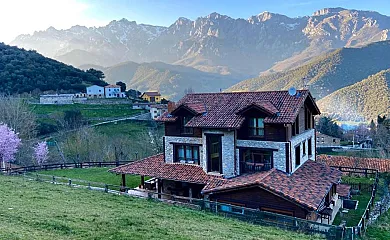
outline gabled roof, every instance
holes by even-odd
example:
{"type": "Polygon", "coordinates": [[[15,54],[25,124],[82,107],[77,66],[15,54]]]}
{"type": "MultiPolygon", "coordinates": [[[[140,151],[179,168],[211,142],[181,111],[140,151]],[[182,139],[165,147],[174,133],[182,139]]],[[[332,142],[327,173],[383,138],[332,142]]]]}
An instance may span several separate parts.
{"type": "MultiPolygon", "coordinates": [[[[314,114],[320,113],[311,95],[308,90],[299,90],[295,96],[289,95],[288,91],[249,92],[215,93],[208,93],[188,94],[177,103],[177,109],[185,106],[188,108],[197,109],[197,114],[185,125],[189,127],[218,128],[234,128],[238,129],[246,118],[239,113],[246,108],[252,106],[256,106],[270,113],[279,113],[277,114],[271,114],[264,119],[264,123],[274,123],[281,124],[294,122],[298,114],[300,109],[304,104],[307,98],[312,102],[314,114]]],[[[174,116],[175,109],[172,113],[174,116]]]]}
{"type": "Polygon", "coordinates": [[[339,170],[327,166],[327,165],[309,160],[305,162],[302,166],[291,175],[276,169],[272,169],[269,171],[239,176],[231,179],[215,179],[209,182],[202,191],[202,193],[214,193],[222,191],[231,191],[245,187],[259,187],[269,191],[274,194],[294,202],[311,210],[317,210],[323,199],[327,194],[333,185],[339,183],[342,174],[339,170]]]}
{"type": "Polygon", "coordinates": [[[258,102],[255,102],[251,103],[246,106],[245,106],[235,113],[237,114],[241,114],[248,110],[252,108],[256,108],[261,110],[272,116],[280,112],[279,111],[270,101],[262,101],[258,102]]]}
{"type": "Polygon", "coordinates": [[[104,87],[106,88],[120,88],[120,86],[111,84],[106,86],[104,87]]]}
{"type": "Polygon", "coordinates": [[[180,181],[193,183],[200,184],[205,184],[215,177],[204,172],[200,166],[196,165],[177,163],[165,163],[163,154],[159,154],[147,158],[124,165],[108,170],[111,172],[119,174],[126,174],[141,175],[153,177],[166,179],[176,181],[180,181]]]}
{"type": "Polygon", "coordinates": [[[142,98],[143,95],[147,95],[151,97],[157,96],[161,96],[161,94],[159,92],[155,91],[151,91],[147,92],[144,92],[141,96],[142,98]]]}
{"type": "Polygon", "coordinates": [[[323,155],[319,155],[316,159],[317,162],[321,162],[325,163],[330,166],[341,167],[361,168],[366,169],[374,169],[381,173],[384,172],[390,172],[390,159],[367,158],[350,157],[344,156],[335,156],[323,155]]]}

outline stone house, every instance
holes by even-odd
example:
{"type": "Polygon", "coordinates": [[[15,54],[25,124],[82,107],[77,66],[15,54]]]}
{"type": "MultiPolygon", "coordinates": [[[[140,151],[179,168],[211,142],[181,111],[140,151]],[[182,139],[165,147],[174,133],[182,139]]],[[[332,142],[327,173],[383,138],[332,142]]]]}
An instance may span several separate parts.
{"type": "Polygon", "coordinates": [[[189,197],[202,198],[220,202],[288,215],[306,219],[316,220],[325,215],[334,215],[333,211],[337,211],[337,187],[341,178],[341,172],[322,163],[316,162],[315,143],[314,116],[321,114],[313,98],[308,90],[300,90],[293,96],[286,91],[227,93],[208,93],[188,94],[177,103],[173,110],[162,115],[157,119],[165,124],[165,136],[163,140],[164,152],[132,163],[115,168],[109,171],[121,175],[124,180],[126,174],[141,175],[141,188],[145,187],[144,176],[155,178],[157,192],[189,197]]]}
{"type": "Polygon", "coordinates": [[[318,132],[316,132],[316,146],[319,147],[325,147],[340,146],[340,143],[341,139],[336,137],[331,136],[318,132]]]}

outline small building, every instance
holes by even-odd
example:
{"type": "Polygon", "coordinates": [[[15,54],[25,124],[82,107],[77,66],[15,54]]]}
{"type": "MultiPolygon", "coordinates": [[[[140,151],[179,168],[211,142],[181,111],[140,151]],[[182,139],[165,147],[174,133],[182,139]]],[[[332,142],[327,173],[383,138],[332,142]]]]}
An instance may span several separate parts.
{"type": "Polygon", "coordinates": [[[132,109],[137,109],[150,110],[150,108],[152,104],[150,103],[133,103],[132,109]]]}
{"type": "Polygon", "coordinates": [[[164,113],[168,111],[168,107],[167,104],[154,104],[150,106],[150,110],[151,118],[154,120],[158,119],[158,117],[162,116],[164,113]]]}
{"type": "Polygon", "coordinates": [[[50,94],[46,95],[41,95],[40,98],[40,104],[73,104],[73,102],[75,95],[73,94],[50,94]]]}
{"type": "Polygon", "coordinates": [[[331,136],[321,133],[317,131],[316,134],[316,139],[317,147],[327,147],[340,146],[340,143],[341,139],[336,137],[331,136]]]}
{"type": "Polygon", "coordinates": [[[124,92],[121,92],[121,87],[117,85],[108,85],[104,87],[105,93],[105,98],[125,98],[126,96],[124,92]]]}
{"type": "Polygon", "coordinates": [[[93,85],[91,86],[86,88],[86,97],[89,98],[104,98],[104,87],[102,87],[97,85],[93,85]]]}
{"type": "Polygon", "coordinates": [[[142,99],[152,103],[160,103],[161,101],[161,94],[159,92],[155,91],[152,91],[148,92],[144,92],[141,96],[142,99]]]}

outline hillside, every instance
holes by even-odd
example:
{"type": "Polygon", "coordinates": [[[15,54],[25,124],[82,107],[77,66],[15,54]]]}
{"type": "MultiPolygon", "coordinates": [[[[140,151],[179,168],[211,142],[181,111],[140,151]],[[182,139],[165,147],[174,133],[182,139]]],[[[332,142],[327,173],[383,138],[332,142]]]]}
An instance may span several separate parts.
{"type": "Polygon", "coordinates": [[[63,90],[73,92],[85,91],[85,86],[93,84],[102,85],[107,84],[93,75],[73,67],[43,56],[34,51],[28,51],[15,47],[13,47],[0,43],[0,93],[12,94],[30,92],[36,90],[43,91],[54,90],[52,91],[63,90]]]}
{"type": "Polygon", "coordinates": [[[105,67],[127,61],[131,61],[139,63],[159,61],[171,64],[178,64],[193,67],[202,71],[220,73],[225,75],[238,74],[245,78],[255,76],[275,65],[273,71],[286,70],[304,63],[316,56],[337,48],[361,46],[373,42],[390,39],[389,33],[390,27],[390,17],[371,11],[350,10],[341,8],[325,8],[315,12],[310,16],[292,18],[276,13],[264,12],[246,19],[234,18],[214,12],[206,16],[199,17],[194,20],[180,18],[168,27],[139,24],[125,19],[111,21],[107,26],[95,27],[74,26],[68,29],[60,30],[51,27],[44,31],[38,31],[31,35],[27,34],[18,36],[11,44],[30,49],[34,49],[45,55],[75,66],[86,64],[96,64],[105,67]]]}
{"type": "Polygon", "coordinates": [[[3,194],[0,201],[3,207],[0,211],[0,239],[62,240],[95,239],[220,239],[267,239],[271,240],[320,239],[319,237],[301,234],[271,227],[259,226],[202,212],[141,199],[69,187],[34,181],[27,181],[19,177],[6,176],[0,175],[0,190],[3,194]]]}
{"type": "Polygon", "coordinates": [[[265,75],[243,81],[235,85],[228,89],[229,91],[256,90],[274,90],[287,89],[291,87],[302,88],[304,84],[308,85],[313,95],[317,98],[321,98],[332,93],[337,90],[361,81],[369,76],[377,73],[382,70],[388,69],[390,61],[390,41],[383,41],[374,43],[358,48],[345,48],[339,49],[314,59],[310,63],[292,70],[265,75]]]}
{"type": "Polygon", "coordinates": [[[375,120],[379,114],[387,113],[390,105],[390,96],[389,92],[390,88],[390,69],[387,69],[369,77],[353,85],[340,89],[318,101],[318,105],[323,113],[330,114],[336,118],[342,120],[367,120],[365,121],[375,120]]]}
{"type": "Polygon", "coordinates": [[[107,81],[111,83],[115,83],[119,81],[125,82],[128,88],[136,89],[142,92],[149,90],[159,90],[162,95],[170,99],[177,100],[183,96],[186,89],[190,88],[197,92],[218,92],[222,89],[225,89],[238,82],[239,77],[226,76],[218,74],[203,72],[193,68],[177,65],[172,65],[160,62],[144,63],[140,64],[133,62],[125,62],[103,70],[107,81]]]}

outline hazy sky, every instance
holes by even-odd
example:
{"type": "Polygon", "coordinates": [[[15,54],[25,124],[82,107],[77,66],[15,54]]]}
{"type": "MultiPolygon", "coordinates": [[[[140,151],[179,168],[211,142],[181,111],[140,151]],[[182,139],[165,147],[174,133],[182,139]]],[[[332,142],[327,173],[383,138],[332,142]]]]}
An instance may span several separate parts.
{"type": "Polygon", "coordinates": [[[51,26],[60,29],[68,28],[74,25],[97,26],[105,25],[112,20],[124,18],[142,23],[157,25],[168,26],[174,22],[178,17],[186,17],[192,19],[207,15],[212,12],[216,12],[228,15],[235,18],[247,18],[262,12],[267,11],[279,13],[292,17],[310,15],[316,10],[327,7],[341,7],[353,9],[377,11],[386,15],[390,15],[390,0],[159,0],[39,0],[0,0],[1,11],[0,16],[0,42],[10,43],[18,34],[32,33],[37,30],[44,30],[51,26]]]}

